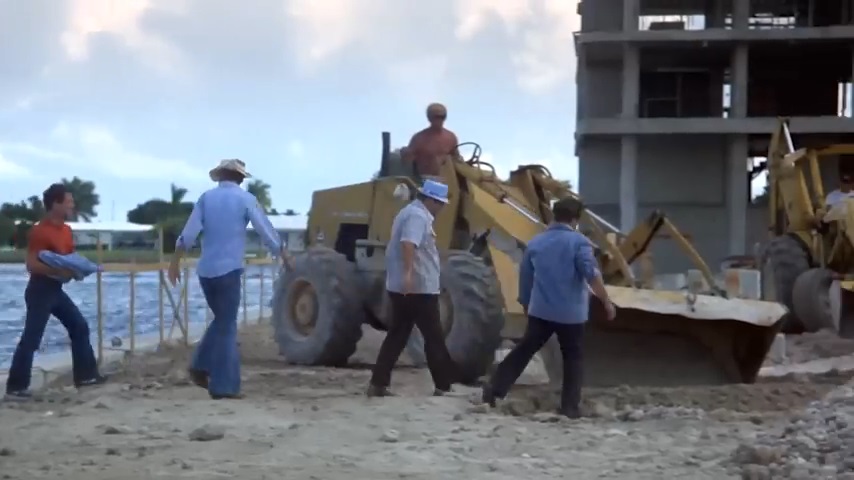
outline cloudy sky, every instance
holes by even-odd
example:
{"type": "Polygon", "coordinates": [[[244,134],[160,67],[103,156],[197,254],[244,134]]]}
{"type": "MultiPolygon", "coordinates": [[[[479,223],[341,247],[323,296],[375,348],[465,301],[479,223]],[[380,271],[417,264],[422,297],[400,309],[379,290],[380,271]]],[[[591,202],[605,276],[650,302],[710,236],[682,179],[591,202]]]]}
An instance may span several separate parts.
{"type": "Polygon", "coordinates": [[[151,197],[168,195],[170,181],[188,188],[194,197],[210,185],[206,172],[221,158],[243,158],[255,175],[271,184],[275,207],[306,211],[313,189],[366,180],[379,167],[380,131],[390,130],[395,147],[406,142],[411,134],[424,126],[424,107],[437,100],[449,106],[449,126],[464,141],[476,141],[503,172],[521,163],[546,163],[556,175],[575,180],[578,172],[573,154],[575,58],[571,34],[577,29],[576,1],[514,0],[435,0],[431,2],[379,0],[0,0],[0,201],[14,201],[42,191],[50,182],[75,175],[95,181],[102,198],[99,218],[121,220],[128,209],[151,197]]]}

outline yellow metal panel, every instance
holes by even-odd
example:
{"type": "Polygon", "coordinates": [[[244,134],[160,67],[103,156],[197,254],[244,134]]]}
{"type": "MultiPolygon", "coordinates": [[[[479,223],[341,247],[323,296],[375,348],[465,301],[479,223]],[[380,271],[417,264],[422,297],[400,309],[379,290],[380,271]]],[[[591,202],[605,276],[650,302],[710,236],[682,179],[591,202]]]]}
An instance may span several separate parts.
{"type": "Polygon", "coordinates": [[[494,268],[499,279],[507,313],[513,314],[524,313],[522,306],[517,302],[518,294],[518,266],[511,257],[494,246],[490,245],[489,249],[494,268]]]}

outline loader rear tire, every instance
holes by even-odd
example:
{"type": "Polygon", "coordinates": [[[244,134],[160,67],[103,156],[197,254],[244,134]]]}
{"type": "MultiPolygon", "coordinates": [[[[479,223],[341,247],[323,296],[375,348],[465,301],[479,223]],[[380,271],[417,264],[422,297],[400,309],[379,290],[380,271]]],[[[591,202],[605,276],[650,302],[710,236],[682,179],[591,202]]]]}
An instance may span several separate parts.
{"type": "Polygon", "coordinates": [[[835,324],[830,295],[830,291],[833,281],[833,275],[831,271],[823,268],[810,269],[798,276],[794,284],[792,298],[794,313],[807,332],[815,332],[827,328],[838,330],[835,324]]]}
{"type": "Polygon", "coordinates": [[[762,259],[762,299],[782,304],[790,311],[782,320],[783,324],[781,329],[783,333],[800,333],[804,331],[804,326],[796,314],[793,304],[793,292],[795,283],[798,277],[810,268],[809,255],[799,240],[789,235],[784,235],[772,239],[765,248],[762,259]]]}
{"type": "MultiPolygon", "coordinates": [[[[504,325],[503,298],[495,271],[480,258],[466,251],[450,251],[442,267],[441,276],[442,327],[445,333],[445,342],[451,356],[458,368],[458,382],[466,384],[473,384],[481,377],[486,374],[494,362],[495,354],[501,343],[501,332],[504,325]]],[[[407,348],[409,354],[417,364],[427,361],[423,356],[423,338],[419,335],[413,335],[407,348]]]]}
{"type": "Polygon", "coordinates": [[[272,322],[280,352],[289,363],[301,365],[334,366],[345,366],[349,358],[355,351],[362,334],[362,324],[366,320],[360,287],[360,279],[354,264],[348,261],[344,255],[326,247],[314,247],[294,259],[294,268],[283,272],[274,284],[273,313],[272,322]]]}

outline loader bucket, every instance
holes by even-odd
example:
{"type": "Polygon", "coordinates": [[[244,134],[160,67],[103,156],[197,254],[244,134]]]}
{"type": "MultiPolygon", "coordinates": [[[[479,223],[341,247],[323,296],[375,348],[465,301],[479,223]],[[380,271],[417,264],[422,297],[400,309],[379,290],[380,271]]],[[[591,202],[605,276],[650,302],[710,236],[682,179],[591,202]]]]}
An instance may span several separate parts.
{"type": "Polygon", "coordinates": [[[591,303],[590,322],[585,341],[585,384],[592,386],[609,386],[627,385],[650,386],[707,385],[754,382],[787,312],[783,306],[770,302],[727,298],[705,295],[690,295],[683,292],[649,290],[608,286],[609,293],[617,308],[617,318],[607,322],[602,304],[594,297],[591,303]]]}

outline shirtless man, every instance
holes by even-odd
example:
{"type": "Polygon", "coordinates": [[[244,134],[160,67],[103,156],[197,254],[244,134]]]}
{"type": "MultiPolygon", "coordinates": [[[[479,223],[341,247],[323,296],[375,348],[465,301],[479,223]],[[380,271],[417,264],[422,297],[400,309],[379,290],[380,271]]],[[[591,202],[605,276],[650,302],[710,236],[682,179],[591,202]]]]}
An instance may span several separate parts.
{"type": "Polygon", "coordinates": [[[412,137],[408,146],[402,153],[404,162],[413,162],[415,172],[419,177],[440,175],[440,168],[446,161],[448,155],[459,155],[456,148],[459,143],[456,134],[444,128],[444,123],[447,117],[447,109],[439,103],[432,103],[427,108],[427,116],[430,126],[418,132],[412,137]]]}

